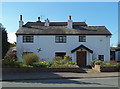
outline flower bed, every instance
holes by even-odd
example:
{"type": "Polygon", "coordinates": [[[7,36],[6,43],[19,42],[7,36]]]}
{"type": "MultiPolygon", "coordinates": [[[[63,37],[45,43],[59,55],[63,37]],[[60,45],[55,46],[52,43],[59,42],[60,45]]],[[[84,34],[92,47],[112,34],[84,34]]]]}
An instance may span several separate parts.
{"type": "Polygon", "coordinates": [[[93,65],[92,68],[94,70],[99,72],[119,72],[120,71],[120,63],[118,63],[114,61],[110,61],[110,62],[101,62],[99,61],[99,64],[98,61],[97,62],[94,62],[94,66],[93,63],[92,64],[93,65]],[[97,64],[96,64],[97,63],[97,64]]]}

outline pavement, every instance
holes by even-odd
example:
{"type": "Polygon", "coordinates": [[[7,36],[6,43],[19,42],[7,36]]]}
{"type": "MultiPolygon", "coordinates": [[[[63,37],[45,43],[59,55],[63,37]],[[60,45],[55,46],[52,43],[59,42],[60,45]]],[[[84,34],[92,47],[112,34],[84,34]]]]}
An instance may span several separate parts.
{"type": "Polygon", "coordinates": [[[120,77],[120,72],[99,72],[101,73],[97,72],[93,72],[81,73],[65,72],[45,72],[43,73],[14,73],[4,74],[2,75],[2,79],[0,80],[5,81],[14,81],[29,80],[49,80],[54,79],[52,80],[57,79],[78,79],[93,78],[100,78],[115,77],[120,77]]]}

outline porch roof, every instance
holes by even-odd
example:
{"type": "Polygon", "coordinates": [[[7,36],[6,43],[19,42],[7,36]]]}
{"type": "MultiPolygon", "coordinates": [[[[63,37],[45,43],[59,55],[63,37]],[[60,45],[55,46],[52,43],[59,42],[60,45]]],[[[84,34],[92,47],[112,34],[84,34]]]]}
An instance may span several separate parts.
{"type": "Polygon", "coordinates": [[[91,53],[93,53],[93,51],[87,47],[83,45],[81,45],[77,47],[70,52],[73,53],[77,50],[81,48],[82,48],[90,52],[91,53]]]}

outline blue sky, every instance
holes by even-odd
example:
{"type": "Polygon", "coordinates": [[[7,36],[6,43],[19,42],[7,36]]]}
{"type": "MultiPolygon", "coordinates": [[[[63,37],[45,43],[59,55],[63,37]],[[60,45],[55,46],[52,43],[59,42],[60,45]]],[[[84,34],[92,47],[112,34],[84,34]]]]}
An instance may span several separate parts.
{"type": "Polygon", "coordinates": [[[43,21],[47,18],[49,18],[50,21],[62,21],[60,22],[66,21],[68,20],[68,16],[71,15],[73,20],[79,22],[77,21],[83,22],[81,21],[86,21],[87,24],[91,26],[106,26],[110,31],[113,34],[111,38],[111,45],[117,45],[118,39],[118,3],[116,2],[3,2],[2,5],[2,23],[6,28],[6,29],[9,34],[9,38],[8,38],[10,42],[12,42],[16,41],[15,38],[15,36],[13,34],[17,31],[18,27],[19,15],[23,14],[23,19],[24,23],[28,22],[29,21],[33,22],[37,20],[37,17],[42,16],[42,21],[43,21]]]}

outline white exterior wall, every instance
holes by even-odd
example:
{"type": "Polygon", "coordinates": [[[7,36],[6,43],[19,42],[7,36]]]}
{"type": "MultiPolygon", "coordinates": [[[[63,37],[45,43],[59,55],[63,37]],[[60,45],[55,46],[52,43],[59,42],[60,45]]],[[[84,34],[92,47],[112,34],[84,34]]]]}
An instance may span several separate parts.
{"type": "Polygon", "coordinates": [[[68,35],[67,38],[67,43],[55,43],[55,37],[53,34],[52,36],[48,35],[42,35],[44,36],[36,35],[34,37],[34,43],[23,43],[22,39],[22,35],[19,35],[17,38],[17,54],[18,60],[22,60],[22,55],[23,51],[26,52],[33,52],[37,54],[40,58],[43,58],[47,60],[47,61],[51,61],[55,56],[55,52],[66,52],[66,54],[71,56],[74,62],[76,62],[76,51],[75,53],[71,53],[71,49],[72,50],[81,45],[82,44],[92,50],[93,50],[93,54],[92,54],[88,52],[87,53],[87,63],[85,64],[90,65],[90,62],[93,58],[94,60],[98,59],[98,55],[104,55],[104,59],[105,61],[109,61],[110,59],[110,36],[97,36],[93,35],[92,37],[92,35],[86,36],[86,42],[79,42],[79,34],[78,36],[73,35],[72,37],[72,35],[68,35]],[[42,48],[40,49],[43,50],[38,53],[37,49],[40,48],[42,48]]]}

